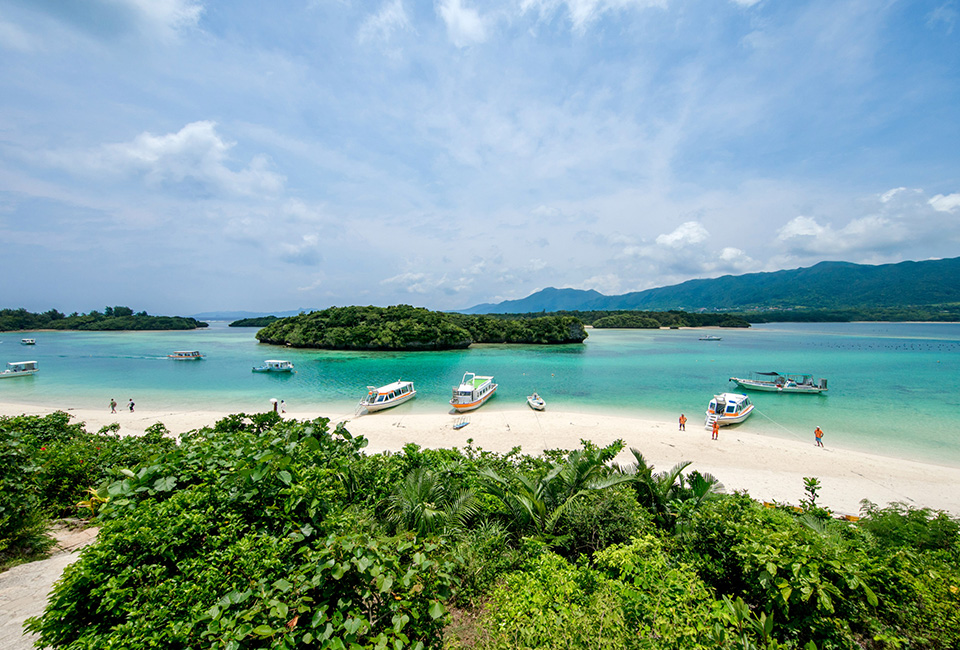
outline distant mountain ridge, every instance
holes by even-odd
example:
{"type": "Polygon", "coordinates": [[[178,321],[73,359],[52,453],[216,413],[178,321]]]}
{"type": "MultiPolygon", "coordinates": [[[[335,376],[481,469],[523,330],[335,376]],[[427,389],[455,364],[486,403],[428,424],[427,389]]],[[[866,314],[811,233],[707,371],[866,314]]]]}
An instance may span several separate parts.
{"type": "Polygon", "coordinates": [[[873,308],[960,303],[960,258],[878,265],[865,265],[846,262],[821,262],[811,267],[686,281],[680,284],[607,297],[593,290],[547,288],[522,299],[483,304],[464,309],[462,313],[525,313],[545,311],[638,310],[663,311],[675,309],[688,311],[707,310],[745,310],[779,308],[833,309],[854,308],[873,308]]]}

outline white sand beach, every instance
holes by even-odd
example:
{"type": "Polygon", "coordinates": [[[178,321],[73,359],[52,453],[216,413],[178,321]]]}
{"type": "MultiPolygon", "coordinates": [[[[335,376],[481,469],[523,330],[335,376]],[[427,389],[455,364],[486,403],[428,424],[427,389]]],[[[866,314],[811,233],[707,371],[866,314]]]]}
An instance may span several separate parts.
{"type": "MultiPolygon", "coordinates": [[[[503,453],[517,446],[534,455],[546,449],[576,449],[583,438],[602,446],[620,438],[639,451],[660,472],[681,461],[693,461],[687,471],[694,469],[717,476],[728,492],[745,489],[757,500],[797,503],[804,497],[803,478],[810,476],[821,480],[820,503],[840,514],[859,514],[861,498],[882,505],[895,502],[945,511],[960,517],[960,468],[904,460],[833,447],[828,430],[824,448],[815,447],[812,431],[808,442],[739,431],[736,427],[723,427],[716,442],[692,413],[685,432],[678,431],[678,423],[554,410],[538,412],[525,408],[501,408],[491,404],[463,416],[442,412],[434,414],[406,413],[401,409],[360,416],[321,409],[289,409],[283,417],[296,419],[331,418],[331,426],[343,421],[352,434],[365,436],[370,442],[367,451],[399,450],[408,442],[431,448],[465,447],[469,438],[474,446],[503,453]],[[458,431],[452,428],[459,416],[470,422],[458,431]]],[[[131,413],[118,407],[118,413],[61,405],[45,407],[0,402],[0,415],[42,415],[64,409],[93,432],[116,421],[123,435],[139,435],[155,422],[162,422],[173,435],[208,426],[230,413],[226,411],[157,411],[141,410],[131,413]]],[[[625,463],[633,458],[625,451],[618,460],[625,463]]]]}

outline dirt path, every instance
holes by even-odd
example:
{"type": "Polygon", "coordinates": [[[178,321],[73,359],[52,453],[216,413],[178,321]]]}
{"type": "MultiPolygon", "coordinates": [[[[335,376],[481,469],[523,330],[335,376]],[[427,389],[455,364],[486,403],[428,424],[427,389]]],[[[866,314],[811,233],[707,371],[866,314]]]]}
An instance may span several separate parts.
{"type": "Polygon", "coordinates": [[[95,540],[97,528],[76,529],[57,524],[50,533],[57,539],[57,544],[50,558],[16,566],[0,575],[0,647],[4,650],[33,650],[36,635],[24,635],[23,625],[26,619],[41,614],[46,605],[48,595],[65,568],[78,558],[79,549],[95,540]]]}

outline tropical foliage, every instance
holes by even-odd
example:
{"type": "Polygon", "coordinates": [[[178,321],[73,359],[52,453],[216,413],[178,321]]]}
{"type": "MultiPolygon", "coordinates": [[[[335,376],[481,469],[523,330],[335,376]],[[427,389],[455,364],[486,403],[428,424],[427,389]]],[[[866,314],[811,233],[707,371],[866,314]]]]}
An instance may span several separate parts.
{"type": "Polygon", "coordinates": [[[883,508],[865,502],[860,522],[832,520],[817,504],[817,480],[797,486],[800,508],[766,507],[742,493],[724,494],[717,480],[684,464],[659,472],[636,449],[625,455],[622,441],[602,448],[585,441],[578,450],[552,450],[534,458],[515,450],[499,455],[468,444],[464,449],[424,449],[412,444],[395,453],[364,453],[366,441],[323,419],[300,422],[280,419],[275,413],[237,414],[173,441],[160,424],[141,438],[119,438],[110,427],[93,435],[61,413],[46,418],[24,417],[0,419],[0,449],[5,471],[0,477],[0,553],[39,540],[44,518],[67,512],[70,503],[101,530],[98,538],[64,574],[51,596],[45,613],[28,624],[46,647],[79,649],[108,647],[327,648],[820,648],[956,648],[960,639],[960,522],[946,514],[896,504],[883,508]]]}
{"type": "Polygon", "coordinates": [[[278,316],[269,315],[267,316],[246,318],[237,320],[229,323],[229,327],[255,327],[262,328],[278,319],[278,316]]]}
{"type": "Polygon", "coordinates": [[[437,350],[466,348],[472,343],[513,343],[546,344],[579,343],[587,336],[582,324],[576,317],[546,316],[515,320],[437,312],[405,305],[388,307],[336,307],[276,320],[257,332],[259,342],[298,347],[359,350],[437,350]]]}
{"type": "Polygon", "coordinates": [[[75,313],[66,315],[54,309],[41,313],[32,313],[22,309],[0,309],[0,331],[36,330],[40,329],[113,331],[132,330],[187,330],[208,327],[206,323],[187,317],[152,316],[143,311],[135,313],[128,306],[105,307],[103,312],[94,310],[86,314],[75,313]]]}

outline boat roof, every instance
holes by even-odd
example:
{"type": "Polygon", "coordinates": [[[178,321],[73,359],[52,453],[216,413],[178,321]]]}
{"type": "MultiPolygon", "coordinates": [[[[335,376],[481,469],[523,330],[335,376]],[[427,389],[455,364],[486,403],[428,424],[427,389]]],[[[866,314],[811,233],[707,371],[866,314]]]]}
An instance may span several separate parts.
{"type": "Polygon", "coordinates": [[[375,390],[379,393],[387,393],[400,388],[405,385],[412,385],[414,382],[398,380],[389,384],[379,387],[369,387],[373,390],[375,390]]]}
{"type": "Polygon", "coordinates": [[[740,393],[722,393],[714,396],[714,399],[722,401],[726,403],[736,403],[747,399],[747,395],[740,393]]]}
{"type": "Polygon", "coordinates": [[[467,385],[475,388],[479,387],[486,382],[493,380],[493,376],[484,376],[476,375],[473,373],[466,373],[463,378],[460,386],[467,385]]]}
{"type": "Polygon", "coordinates": [[[174,351],[174,354],[199,354],[199,350],[181,350],[179,351],[174,351]]]}
{"type": "Polygon", "coordinates": [[[286,360],[265,360],[264,364],[265,363],[270,364],[278,364],[291,363],[290,361],[286,360]]]}
{"type": "Polygon", "coordinates": [[[9,362],[7,365],[10,366],[23,365],[27,365],[31,364],[36,365],[38,361],[32,360],[28,361],[9,362]]]}
{"type": "Polygon", "coordinates": [[[797,372],[763,372],[755,371],[754,374],[764,376],[813,376],[809,373],[797,372]]]}

